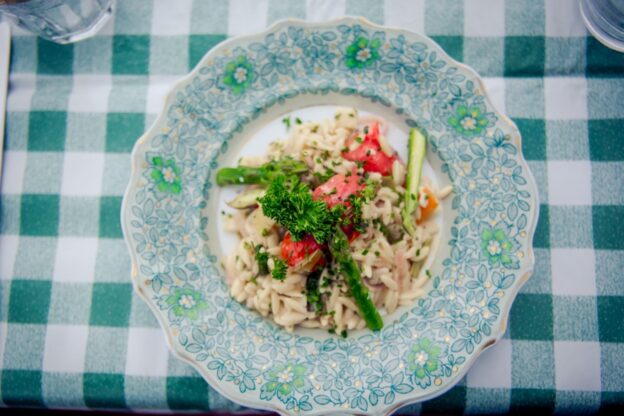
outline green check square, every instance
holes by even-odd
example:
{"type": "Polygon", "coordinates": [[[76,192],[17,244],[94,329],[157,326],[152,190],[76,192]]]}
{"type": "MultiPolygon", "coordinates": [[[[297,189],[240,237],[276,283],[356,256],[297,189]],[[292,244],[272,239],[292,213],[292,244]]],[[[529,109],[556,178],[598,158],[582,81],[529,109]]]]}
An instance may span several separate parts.
{"type": "Polygon", "coordinates": [[[21,197],[18,195],[0,194],[0,234],[19,234],[21,202],[21,197]]]}
{"type": "MultiPolygon", "coordinates": [[[[306,6],[305,2],[279,2],[271,1],[269,3],[267,17],[267,24],[271,24],[276,21],[288,18],[296,18],[305,20],[306,16],[306,6]]],[[[383,9],[379,15],[383,17],[383,9]]],[[[363,3],[367,5],[371,3],[363,3]]]]}
{"type": "Polygon", "coordinates": [[[455,386],[450,390],[437,398],[427,401],[422,404],[422,414],[463,414],[466,406],[466,386],[455,386]]]}
{"type": "Polygon", "coordinates": [[[92,291],[92,299],[90,319],[90,324],[98,326],[123,327],[127,326],[129,321],[132,287],[130,283],[94,283],[92,291]]]}
{"type": "Polygon", "coordinates": [[[124,376],[121,374],[95,373],[85,373],[83,377],[83,391],[85,403],[89,408],[126,408],[124,393],[124,376]]]}
{"type": "Polygon", "coordinates": [[[100,239],[98,243],[95,270],[95,280],[99,282],[120,282],[124,283],[128,282],[131,265],[131,260],[125,242],[121,239],[100,239]]]}
{"type": "MultiPolygon", "coordinates": [[[[130,327],[159,328],[158,322],[154,314],[143,300],[136,296],[132,296],[132,302],[130,320],[130,327]]],[[[122,277],[127,281],[127,274],[129,269],[128,267],[122,277]]],[[[169,372],[170,376],[173,373],[169,372]]]]}
{"type": "Polygon", "coordinates": [[[556,395],[554,389],[519,389],[515,388],[511,390],[511,395],[510,414],[526,415],[551,414],[554,409],[556,395]]]}
{"type": "Polygon", "coordinates": [[[147,75],[149,71],[150,39],[149,35],[115,35],[113,39],[113,45],[112,74],[147,75]]]}
{"type": "Polygon", "coordinates": [[[98,113],[81,113],[73,112],[68,114],[67,125],[67,135],[65,143],[65,151],[101,152],[105,149],[105,145],[107,118],[106,114],[98,113]]]}
{"type": "Polygon", "coordinates": [[[5,137],[4,150],[27,150],[28,146],[29,126],[30,113],[21,111],[6,111],[5,128],[5,137]]]}
{"type": "Polygon", "coordinates": [[[545,9],[543,3],[532,0],[514,0],[505,3],[505,31],[507,35],[543,35],[545,31],[545,9]]]}
{"type": "Polygon", "coordinates": [[[37,55],[38,73],[42,74],[65,75],[72,74],[73,70],[73,64],[74,48],[73,44],[69,44],[63,45],[37,38],[37,55]]]}
{"type": "Polygon", "coordinates": [[[535,119],[515,118],[514,120],[520,131],[522,138],[522,149],[524,157],[528,160],[546,160],[546,143],[545,122],[541,119],[535,119]]]}
{"type": "Polygon", "coordinates": [[[4,369],[1,377],[2,381],[2,400],[6,406],[36,406],[40,407],[44,405],[41,386],[42,373],[40,371],[10,370],[4,369]]]}
{"type": "Polygon", "coordinates": [[[28,152],[24,177],[23,188],[23,193],[42,194],[56,194],[60,192],[63,174],[64,156],[62,152],[38,152],[32,151],[28,152]]]}
{"type": "Polygon", "coordinates": [[[44,280],[50,279],[53,273],[58,241],[57,237],[41,237],[21,236],[19,240],[17,254],[16,252],[13,274],[15,278],[22,278],[26,280],[31,280],[35,279],[44,280]],[[36,257],[36,261],[32,260],[36,257]]]}
{"type": "Polygon", "coordinates": [[[591,36],[587,38],[586,49],[587,60],[586,75],[589,77],[620,77],[624,76],[624,54],[610,49],[602,44],[597,40],[591,36]]]}
{"type": "Polygon", "coordinates": [[[66,129],[67,113],[59,111],[31,111],[29,117],[28,150],[33,151],[64,151],[66,129]]]}
{"type": "Polygon", "coordinates": [[[33,194],[25,194],[21,196],[20,219],[20,232],[22,235],[39,236],[53,236],[57,235],[59,219],[59,195],[49,195],[43,194],[39,195],[33,194]]]}
{"type": "Polygon", "coordinates": [[[553,340],[553,313],[552,296],[545,294],[518,294],[512,306],[510,317],[510,335],[513,340],[553,340]]]}
{"type": "Polygon", "coordinates": [[[504,38],[500,37],[465,37],[463,40],[463,61],[470,66],[482,76],[493,77],[502,77],[504,69],[504,38]]]}
{"type": "Polygon", "coordinates": [[[7,326],[6,335],[6,343],[4,347],[4,361],[2,365],[4,369],[35,370],[39,370],[42,364],[45,347],[46,329],[46,325],[34,324],[16,324],[12,323],[7,326]]]}
{"type": "Polygon", "coordinates": [[[549,160],[587,160],[589,156],[588,126],[586,120],[547,120],[546,125],[547,153],[549,160]]]}
{"type": "Polygon", "coordinates": [[[143,133],[145,129],[145,116],[141,113],[109,113],[107,116],[106,141],[106,152],[129,153],[137,140],[143,133]]]}
{"type": "Polygon", "coordinates": [[[120,214],[122,197],[112,196],[105,196],[100,198],[99,232],[99,236],[103,238],[123,238],[123,235],[120,222],[120,214]]]}
{"type": "Polygon", "coordinates": [[[176,410],[198,409],[205,410],[209,410],[208,390],[208,386],[202,377],[167,377],[166,389],[167,391],[167,401],[170,408],[176,410]]]}
{"type": "Polygon", "coordinates": [[[568,38],[554,37],[547,37],[546,40],[545,74],[549,76],[563,76],[578,75],[583,76],[586,68],[586,41],[584,37],[572,37],[568,38]]]}
{"type": "Polygon", "coordinates": [[[91,284],[81,283],[55,282],[52,288],[51,299],[48,317],[48,323],[53,324],[58,324],[87,325],[89,322],[89,317],[91,301],[91,284]]]}
{"type": "Polygon", "coordinates": [[[624,206],[616,205],[594,205],[592,208],[592,219],[594,247],[597,249],[611,249],[620,250],[624,249],[624,206]]]}
{"type": "Polygon", "coordinates": [[[92,373],[116,373],[123,374],[126,368],[128,342],[128,327],[95,326],[91,325],[89,328],[86,351],[84,371],[92,373]]]}
{"type": "Polygon", "coordinates": [[[95,74],[110,74],[112,50],[112,38],[109,36],[95,36],[77,43],[74,46],[74,72],[80,74],[84,73],[95,74]]]}
{"type": "MultiPolygon", "coordinates": [[[[228,16],[229,2],[225,2],[220,0],[207,0],[203,1],[193,1],[191,13],[191,33],[227,33],[228,29],[228,16]]],[[[289,4],[292,2],[280,2],[281,5],[289,4]]]]}
{"type": "Polygon", "coordinates": [[[577,341],[597,341],[599,336],[597,313],[596,298],[592,296],[554,296],[553,302],[554,304],[554,340],[577,341]]]}
{"type": "MultiPolygon", "coordinates": [[[[624,344],[620,343],[603,343],[601,346],[600,356],[601,364],[601,387],[603,391],[619,391],[624,394],[622,387],[622,374],[624,374],[624,360],[621,359],[624,357],[624,344]]],[[[624,403],[623,399],[620,403],[624,403]]]]}
{"type": "Polygon", "coordinates": [[[511,385],[516,388],[541,389],[548,389],[555,388],[555,372],[554,345],[552,341],[518,340],[512,340],[512,347],[511,366],[512,364],[511,385]]]}
{"type": "Polygon", "coordinates": [[[35,36],[12,36],[11,41],[10,73],[35,73],[37,65],[37,43],[39,38],[35,36]]]}
{"type": "Polygon", "coordinates": [[[184,75],[188,70],[188,55],[189,49],[187,46],[188,41],[188,36],[154,36],[150,38],[150,52],[149,73],[153,74],[184,75]],[[175,55],[176,59],[172,59],[175,55]]]}
{"type": "Polygon", "coordinates": [[[550,248],[550,224],[549,209],[549,205],[545,204],[540,204],[540,209],[539,216],[533,240],[533,246],[541,248],[550,248]]]}
{"type": "Polygon", "coordinates": [[[527,293],[548,294],[552,292],[551,260],[550,251],[549,249],[534,247],[535,263],[534,271],[532,275],[520,290],[520,293],[527,293]]]}
{"type": "Polygon", "coordinates": [[[585,414],[593,414],[600,408],[601,400],[601,393],[596,391],[568,391],[556,390],[556,401],[555,414],[572,414],[579,413],[580,408],[585,414]]]}
{"type": "Polygon", "coordinates": [[[545,41],[543,36],[509,36],[505,37],[504,54],[505,58],[504,75],[508,77],[542,77],[544,74],[545,50],[545,41]]]}
{"type": "Polygon", "coordinates": [[[463,2],[458,2],[454,0],[438,0],[436,1],[429,1],[425,2],[425,32],[429,35],[463,35],[464,29],[464,25],[463,2]]]}
{"type": "Polygon", "coordinates": [[[86,197],[62,196],[60,202],[60,221],[58,233],[61,236],[97,236],[99,232],[98,222],[96,220],[99,216],[100,200],[96,197],[86,197]]]}
{"type": "Polygon", "coordinates": [[[26,280],[14,279],[11,284],[11,288],[9,304],[9,313],[8,320],[10,323],[39,324],[46,324],[48,320],[48,316],[52,283],[50,281],[32,280],[26,280]]]}
{"type": "MultiPolygon", "coordinates": [[[[12,280],[4,279],[0,279],[0,322],[7,322],[8,320],[9,309],[10,295],[10,287],[12,280]]],[[[1,364],[2,359],[0,363],[1,364]]]]}
{"type": "Polygon", "coordinates": [[[190,68],[194,68],[205,54],[216,45],[226,39],[226,35],[214,34],[199,35],[195,34],[196,35],[190,35],[188,47],[189,47],[188,58],[189,56],[188,67],[190,68]]]}
{"type": "Polygon", "coordinates": [[[600,120],[588,120],[588,126],[590,153],[591,160],[596,161],[624,161],[624,143],[622,139],[622,133],[624,130],[624,119],[604,119],[600,120]]]}
{"type": "Polygon", "coordinates": [[[527,163],[536,183],[540,202],[547,202],[549,197],[548,174],[548,166],[546,161],[528,160],[527,163]]]}
{"type": "Polygon", "coordinates": [[[168,407],[166,395],[166,377],[134,376],[124,375],[124,391],[126,404],[129,408],[138,409],[165,409],[168,407]]]}
{"type": "Polygon", "coordinates": [[[375,23],[380,24],[384,24],[384,3],[377,0],[358,0],[356,1],[347,1],[345,13],[346,15],[355,16],[361,16],[375,23]]]}
{"type": "Polygon", "coordinates": [[[509,405],[509,390],[502,388],[479,388],[469,387],[467,389],[466,400],[466,410],[465,414],[504,414],[508,411],[509,405]]]}
{"type": "Polygon", "coordinates": [[[43,374],[42,386],[43,390],[43,395],[46,405],[51,408],[85,408],[83,397],[83,375],[80,373],[67,373],[47,372],[43,374]]]}
{"type": "Polygon", "coordinates": [[[603,391],[601,394],[601,405],[598,414],[603,415],[618,415],[622,413],[622,411],[624,400],[624,392],[618,391],[603,391]]]}
{"type": "Polygon", "coordinates": [[[598,296],[597,300],[598,312],[599,336],[601,342],[613,342],[624,343],[624,313],[624,296],[598,296]]]}
{"type": "Polygon", "coordinates": [[[595,250],[595,259],[596,287],[598,296],[599,295],[624,296],[624,280],[621,275],[624,265],[624,256],[621,251],[611,250],[595,250]]]}
{"type": "Polygon", "coordinates": [[[454,59],[458,61],[463,61],[463,36],[432,36],[432,39],[439,44],[446,53],[454,59]]]}
{"type": "Polygon", "coordinates": [[[561,248],[591,248],[594,246],[592,226],[592,206],[551,205],[550,208],[550,239],[552,247],[561,248]]]}

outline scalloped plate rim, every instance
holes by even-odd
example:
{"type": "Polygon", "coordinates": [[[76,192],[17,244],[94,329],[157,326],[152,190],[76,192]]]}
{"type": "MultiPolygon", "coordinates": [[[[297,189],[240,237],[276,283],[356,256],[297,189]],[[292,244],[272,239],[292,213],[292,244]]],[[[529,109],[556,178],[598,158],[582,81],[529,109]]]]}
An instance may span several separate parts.
{"type": "MultiPolygon", "coordinates": [[[[135,161],[143,144],[166,115],[166,111],[176,91],[200,72],[200,68],[221,49],[229,44],[264,36],[285,26],[296,25],[303,27],[333,27],[345,22],[358,23],[383,31],[393,31],[418,37],[435,47],[445,60],[471,74],[481,89],[483,97],[491,106],[496,115],[511,128],[518,146],[518,161],[525,169],[524,173],[530,186],[535,194],[535,212],[529,219],[527,234],[530,243],[527,247],[527,265],[524,272],[513,285],[501,308],[499,328],[492,330],[492,336],[484,339],[482,345],[468,357],[462,369],[437,389],[420,396],[408,398],[381,409],[381,413],[370,414],[388,415],[404,406],[433,399],[447,392],[461,380],[483,352],[497,344],[502,338],[507,328],[510,311],[516,296],[534,272],[535,259],[532,241],[535,233],[540,212],[539,191],[534,177],[522,152],[522,137],[517,126],[509,117],[498,110],[494,105],[480,75],[471,67],[454,59],[436,42],[424,34],[403,28],[378,24],[360,16],[344,15],[327,21],[313,22],[295,18],[287,18],[276,21],[261,31],[232,37],[222,41],[210,49],[187,75],[174,82],[165,96],[160,112],[149,128],[137,140],[130,154],[131,166],[129,181],[123,195],[121,207],[121,226],[124,239],[131,258],[131,278],[134,290],[154,314],[164,334],[167,346],[174,356],[195,368],[211,387],[230,400],[240,405],[256,409],[268,410],[287,415],[289,412],[266,401],[248,400],[246,395],[242,393],[232,394],[222,387],[219,380],[214,379],[201,365],[186,354],[173,339],[165,317],[143,291],[137,281],[138,273],[136,255],[130,239],[127,222],[129,199],[138,170],[135,161]]],[[[341,409],[334,412],[345,414],[362,414],[350,409],[341,409]]],[[[326,414],[325,409],[313,409],[309,415],[326,414]]]]}

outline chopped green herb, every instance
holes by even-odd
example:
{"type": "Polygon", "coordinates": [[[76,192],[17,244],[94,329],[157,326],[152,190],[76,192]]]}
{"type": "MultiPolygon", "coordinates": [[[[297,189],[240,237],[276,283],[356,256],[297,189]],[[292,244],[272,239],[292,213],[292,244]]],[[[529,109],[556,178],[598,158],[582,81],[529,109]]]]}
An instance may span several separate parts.
{"type": "Polygon", "coordinates": [[[290,117],[286,117],[282,119],[283,124],[287,127],[285,128],[288,129],[291,127],[291,121],[290,117]]]}
{"type": "Polygon", "coordinates": [[[272,272],[272,278],[278,280],[282,281],[286,279],[287,266],[286,264],[283,260],[276,257],[273,257],[274,264],[274,268],[272,272]]]}
{"type": "Polygon", "coordinates": [[[359,143],[362,143],[363,142],[363,138],[359,136],[355,138],[355,141],[359,143]]]}
{"type": "Polygon", "coordinates": [[[375,251],[374,253],[376,257],[379,257],[380,256],[380,252],[379,251],[375,251]]]}
{"type": "Polygon", "coordinates": [[[346,340],[347,336],[348,335],[346,330],[342,330],[340,334],[342,338],[345,338],[346,340]]]}
{"type": "Polygon", "coordinates": [[[302,123],[302,120],[298,117],[295,119],[295,123],[299,125],[303,124],[302,123]]]}
{"type": "Polygon", "coordinates": [[[328,240],[333,233],[333,226],[339,218],[339,205],[330,210],[324,200],[314,200],[309,187],[295,178],[291,178],[287,181],[286,177],[280,176],[270,185],[264,197],[259,199],[264,215],[273,219],[288,230],[291,234],[294,241],[298,241],[306,234],[311,234],[317,242],[322,244],[328,240]]]}
{"type": "Polygon", "coordinates": [[[262,231],[261,235],[264,237],[267,237],[270,233],[271,232],[267,229],[265,227],[262,231]]]}
{"type": "Polygon", "coordinates": [[[306,286],[306,296],[308,305],[318,314],[322,311],[324,306],[320,292],[320,275],[321,273],[317,271],[312,273],[307,277],[306,286]]]}
{"type": "Polygon", "coordinates": [[[255,260],[257,261],[259,270],[258,275],[267,275],[269,272],[268,262],[269,258],[269,254],[262,245],[257,245],[254,247],[255,255],[255,260]]]}

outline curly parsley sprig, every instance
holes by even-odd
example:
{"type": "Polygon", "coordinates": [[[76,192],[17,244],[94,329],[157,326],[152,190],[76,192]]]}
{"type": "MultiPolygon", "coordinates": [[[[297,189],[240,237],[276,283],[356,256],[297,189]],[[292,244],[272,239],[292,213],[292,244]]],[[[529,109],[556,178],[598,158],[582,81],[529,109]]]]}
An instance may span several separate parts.
{"type": "Polygon", "coordinates": [[[330,210],[325,202],[321,200],[314,200],[310,188],[295,177],[278,176],[270,185],[264,197],[259,199],[264,215],[273,219],[288,230],[291,234],[294,241],[299,241],[305,234],[311,234],[318,243],[322,244],[330,239],[334,231],[333,227],[340,218],[344,208],[334,208],[330,210]]]}

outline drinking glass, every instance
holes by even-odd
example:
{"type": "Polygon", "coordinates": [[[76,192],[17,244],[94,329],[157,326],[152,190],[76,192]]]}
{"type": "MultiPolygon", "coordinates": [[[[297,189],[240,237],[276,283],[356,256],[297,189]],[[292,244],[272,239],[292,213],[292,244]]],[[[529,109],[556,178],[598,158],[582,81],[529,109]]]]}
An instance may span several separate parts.
{"type": "Polygon", "coordinates": [[[114,0],[0,0],[0,14],[6,15],[10,20],[19,26],[53,42],[64,44],[78,41],[92,36],[104,26],[113,13],[114,0]]]}
{"type": "Polygon", "coordinates": [[[624,52],[624,0],[580,0],[580,8],[582,17],[587,28],[595,38],[608,47],[620,52],[624,52]]]}

